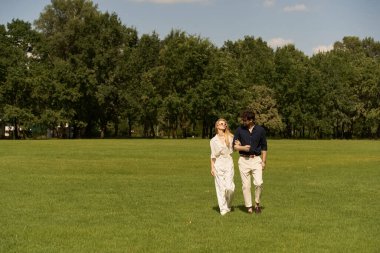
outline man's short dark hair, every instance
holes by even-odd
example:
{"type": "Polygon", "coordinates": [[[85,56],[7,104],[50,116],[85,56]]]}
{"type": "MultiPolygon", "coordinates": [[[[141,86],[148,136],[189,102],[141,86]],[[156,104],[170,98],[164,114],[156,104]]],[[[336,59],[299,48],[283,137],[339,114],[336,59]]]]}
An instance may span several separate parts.
{"type": "Polygon", "coordinates": [[[255,114],[253,112],[249,111],[244,111],[242,114],[241,118],[244,120],[252,120],[254,123],[255,119],[255,114]]]}

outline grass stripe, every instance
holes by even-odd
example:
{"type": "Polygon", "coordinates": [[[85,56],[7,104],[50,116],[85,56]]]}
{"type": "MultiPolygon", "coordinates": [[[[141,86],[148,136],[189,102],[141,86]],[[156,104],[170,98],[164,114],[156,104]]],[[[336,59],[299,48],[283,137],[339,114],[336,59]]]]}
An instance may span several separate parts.
{"type": "Polygon", "coordinates": [[[268,167],[264,174],[263,213],[258,216],[245,214],[236,154],[234,153],[236,194],[234,212],[224,217],[219,216],[213,180],[209,171],[209,140],[153,140],[138,139],[134,140],[53,140],[31,141],[0,141],[0,252],[240,252],[244,251],[275,252],[375,252],[379,249],[380,207],[379,195],[380,161],[380,141],[361,141],[325,140],[321,141],[291,140],[269,140],[268,167]]]}

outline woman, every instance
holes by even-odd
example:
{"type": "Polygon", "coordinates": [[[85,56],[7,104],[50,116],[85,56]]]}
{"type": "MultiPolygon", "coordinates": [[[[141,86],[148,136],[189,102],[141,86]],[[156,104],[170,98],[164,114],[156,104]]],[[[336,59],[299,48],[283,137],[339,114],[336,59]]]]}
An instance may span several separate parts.
{"type": "Polygon", "coordinates": [[[231,155],[233,152],[233,136],[230,131],[228,127],[226,119],[218,119],[215,124],[215,129],[216,135],[210,140],[211,154],[211,173],[215,180],[215,184],[218,203],[220,210],[221,215],[225,215],[227,213],[231,211],[231,203],[235,187],[233,180],[234,174],[234,165],[233,160],[231,155]]]}

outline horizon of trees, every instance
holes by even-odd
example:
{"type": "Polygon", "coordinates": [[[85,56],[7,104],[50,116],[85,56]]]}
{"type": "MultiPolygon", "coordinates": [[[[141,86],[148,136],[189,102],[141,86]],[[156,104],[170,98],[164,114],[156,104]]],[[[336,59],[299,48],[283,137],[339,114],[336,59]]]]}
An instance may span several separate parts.
{"type": "Polygon", "coordinates": [[[334,44],[333,50],[309,57],[290,44],[273,50],[259,37],[247,36],[236,41],[226,41],[220,49],[207,39],[178,30],[172,30],[163,40],[155,33],[139,35],[137,30],[122,24],[116,13],[101,13],[91,0],[52,0],[33,24],[17,19],[6,25],[0,25],[0,127],[3,132],[5,126],[14,126],[13,138],[25,137],[31,128],[34,137],[45,135],[50,131],[50,136],[59,138],[156,137],[185,138],[190,136],[209,137],[213,136],[214,122],[221,117],[227,119],[232,129],[238,126],[240,112],[248,108],[257,114],[257,123],[265,127],[269,136],[287,138],[380,138],[380,43],[372,38],[345,37],[334,44]]]}

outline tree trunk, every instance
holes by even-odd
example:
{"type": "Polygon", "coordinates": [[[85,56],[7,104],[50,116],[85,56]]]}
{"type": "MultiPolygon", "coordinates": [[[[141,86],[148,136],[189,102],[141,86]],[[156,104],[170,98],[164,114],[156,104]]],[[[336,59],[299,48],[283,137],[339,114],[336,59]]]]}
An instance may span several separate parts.
{"type": "Polygon", "coordinates": [[[207,128],[206,122],[203,118],[202,125],[202,139],[206,138],[207,128]]]}
{"type": "Polygon", "coordinates": [[[156,135],[153,122],[151,120],[150,122],[150,129],[151,137],[155,138],[156,136],[156,135]]]}
{"type": "Polygon", "coordinates": [[[128,136],[131,137],[132,137],[132,123],[130,119],[128,119],[128,136]]]}
{"type": "Polygon", "coordinates": [[[209,126],[209,138],[210,140],[213,136],[213,126],[211,126],[213,125],[209,126]]]}
{"type": "Polygon", "coordinates": [[[114,136],[117,137],[119,133],[119,123],[116,122],[115,125],[115,131],[114,136]]]}

